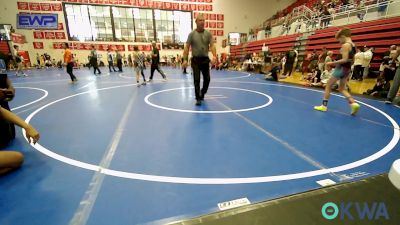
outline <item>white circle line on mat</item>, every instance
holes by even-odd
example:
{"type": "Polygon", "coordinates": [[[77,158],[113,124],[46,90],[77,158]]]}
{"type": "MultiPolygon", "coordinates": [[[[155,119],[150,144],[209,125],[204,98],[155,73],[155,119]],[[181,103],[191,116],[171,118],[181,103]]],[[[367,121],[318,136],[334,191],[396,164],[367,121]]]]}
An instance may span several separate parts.
{"type": "Polygon", "coordinates": [[[155,92],[152,93],[146,96],[145,99],[146,104],[147,104],[156,108],[162,109],[170,111],[181,112],[189,113],[206,114],[230,113],[237,112],[242,112],[255,110],[263,108],[269,106],[273,101],[273,99],[268,95],[264,93],[256,91],[246,89],[227,87],[209,87],[209,89],[220,89],[237,90],[242,91],[249,92],[261,95],[267,98],[269,102],[267,102],[262,105],[249,108],[240,109],[232,110],[222,110],[218,111],[214,110],[191,110],[179,109],[168,107],[162,106],[152,103],[149,99],[153,96],[161,93],[173,91],[178,90],[191,89],[195,89],[192,87],[183,87],[179,88],[175,88],[163,90],[155,92]]]}
{"type": "MultiPolygon", "coordinates": [[[[181,177],[169,176],[153,175],[134,173],[102,168],[97,165],[90,164],[66,157],[49,150],[38,143],[32,146],[40,152],[50,157],[68,164],[85,169],[96,171],[105,174],[123,178],[157,182],[188,184],[203,184],[212,185],[235,184],[239,184],[260,183],[280,181],[299,179],[317,176],[331,173],[335,173],[359,167],[378,159],[394,149],[400,138],[400,131],[399,126],[394,119],[384,112],[369,104],[358,101],[356,101],[376,111],[381,114],[389,120],[393,126],[393,136],[389,143],[377,152],[369,156],[359,160],[346,164],[330,168],[290,174],[258,177],[224,178],[203,178],[181,177]]],[[[94,91],[99,91],[122,87],[133,86],[133,84],[128,85],[124,85],[104,88],[80,93],[73,95],[54,101],[43,106],[32,113],[26,118],[26,122],[29,122],[40,111],[54,104],[63,100],[94,91]]],[[[238,82],[241,83],[250,83],[293,88],[319,92],[321,91],[286,85],[268,83],[252,82],[238,82]]],[[[25,137],[25,132],[23,129],[23,133],[25,137]]]]}
{"type": "Polygon", "coordinates": [[[44,92],[44,95],[38,99],[35,100],[20,106],[15,107],[11,109],[12,111],[28,106],[40,101],[48,96],[48,91],[45,90],[40,88],[28,87],[15,87],[13,88],[20,89],[18,88],[27,89],[38,90],[44,92]]]}

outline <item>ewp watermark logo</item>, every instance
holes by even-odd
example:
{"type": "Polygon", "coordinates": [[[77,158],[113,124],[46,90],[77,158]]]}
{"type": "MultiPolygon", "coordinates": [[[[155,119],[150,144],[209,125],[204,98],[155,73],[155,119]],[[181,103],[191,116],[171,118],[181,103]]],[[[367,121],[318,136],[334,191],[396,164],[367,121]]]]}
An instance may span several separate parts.
{"type": "Polygon", "coordinates": [[[323,217],[328,220],[333,220],[339,217],[340,220],[379,220],[381,219],[390,220],[386,205],[384,202],[374,202],[370,204],[366,202],[361,203],[357,202],[349,202],[347,203],[343,202],[338,205],[332,202],[328,202],[323,205],[321,211],[323,217]]]}

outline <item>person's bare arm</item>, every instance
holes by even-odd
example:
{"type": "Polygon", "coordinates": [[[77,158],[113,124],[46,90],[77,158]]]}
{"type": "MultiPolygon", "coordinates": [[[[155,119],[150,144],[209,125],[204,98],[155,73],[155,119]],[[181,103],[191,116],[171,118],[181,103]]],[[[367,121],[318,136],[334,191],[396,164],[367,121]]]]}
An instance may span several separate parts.
{"type": "Polygon", "coordinates": [[[13,123],[22,128],[25,129],[26,133],[26,138],[27,138],[29,143],[31,143],[32,140],[34,144],[39,140],[40,136],[36,129],[29,124],[27,123],[15,114],[1,107],[0,108],[0,116],[4,118],[6,120],[13,123]]]}
{"type": "Polygon", "coordinates": [[[214,59],[218,58],[217,57],[216,48],[213,40],[210,45],[210,49],[213,55],[214,59]]]}
{"type": "Polygon", "coordinates": [[[189,45],[187,44],[185,44],[183,54],[183,61],[182,65],[183,67],[187,67],[188,61],[189,49],[189,45]]]}

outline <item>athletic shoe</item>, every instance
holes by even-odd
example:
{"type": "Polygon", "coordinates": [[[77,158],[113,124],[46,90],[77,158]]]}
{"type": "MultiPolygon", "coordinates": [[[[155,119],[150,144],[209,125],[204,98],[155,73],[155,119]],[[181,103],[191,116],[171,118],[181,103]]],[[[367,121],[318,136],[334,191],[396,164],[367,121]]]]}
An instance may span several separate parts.
{"type": "Polygon", "coordinates": [[[25,77],[29,76],[28,75],[24,73],[23,76],[25,77]]]}
{"type": "Polygon", "coordinates": [[[385,104],[392,104],[392,100],[389,98],[388,97],[385,101],[385,104]]]}
{"type": "Polygon", "coordinates": [[[145,80],[142,84],[142,85],[146,85],[146,81],[145,80]]]}
{"type": "Polygon", "coordinates": [[[199,106],[201,105],[201,100],[196,100],[196,104],[194,105],[199,106]]]}
{"type": "Polygon", "coordinates": [[[153,81],[152,79],[149,79],[148,82],[149,83],[153,81]]]}
{"type": "Polygon", "coordinates": [[[321,106],[315,106],[314,109],[318,111],[325,112],[327,111],[327,107],[323,105],[319,105],[321,106]]]}
{"type": "Polygon", "coordinates": [[[22,76],[21,75],[20,76],[17,72],[16,76],[18,77],[22,76]]]}
{"type": "Polygon", "coordinates": [[[359,110],[360,106],[358,103],[352,103],[351,106],[351,115],[355,115],[359,110]]]}
{"type": "Polygon", "coordinates": [[[200,96],[200,100],[203,101],[204,99],[204,94],[201,94],[200,96]]]}

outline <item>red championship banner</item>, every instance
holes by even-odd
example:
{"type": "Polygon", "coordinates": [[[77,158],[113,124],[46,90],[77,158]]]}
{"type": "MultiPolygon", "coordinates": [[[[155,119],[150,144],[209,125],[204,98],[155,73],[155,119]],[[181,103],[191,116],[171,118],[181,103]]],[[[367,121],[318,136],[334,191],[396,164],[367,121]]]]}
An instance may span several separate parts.
{"type": "Polygon", "coordinates": [[[42,11],[52,11],[51,8],[51,4],[49,3],[40,3],[41,12],[42,11]]]}
{"type": "Polygon", "coordinates": [[[188,0],[191,2],[197,2],[197,0],[188,0]]]}
{"type": "Polygon", "coordinates": [[[199,3],[204,3],[206,1],[204,0],[198,0],[199,3]]]}
{"type": "Polygon", "coordinates": [[[38,3],[29,3],[29,9],[32,11],[40,11],[40,4],[38,3]]]}
{"type": "Polygon", "coordinates": [[[56,37],[54,32],[44,32],[45,36],[45,39],[55,39],[56,37]]]}
{"type": "Polygon", "coordinates": [[[182,10],[189,11],[190,5],[190,4],[185,3],[181,3],[181,5],[180,9],[182,10]]]}
{"type": "Polygon", "coordinates": [[[157,1],[153,1],[153,8],[158,9],[163,9],[163,2],[157,1]]]}
{"type": "Polygon", "coordinates": [[[101,49],[102,47],[103,51],[107,51],[110,47],[111,49],[111,45],[107,44],[101,44],[101,49]]]}
{"type": "Polygon", "coordinates": [[[190,11],[196,11],[197,9],[197,5],[195,4],[190,4],[190,11]]]}
{"type": "Polygon", "coordinates": [[[84,49],[82,50],[91,50],[91,45],[93,44],[87,43],[82,44],[84,45],[84,49]]]}
{"type": "Polygon", "coordinates": [[[216,20],[217,17],[216,14],[210,14],[209,19],[210,20],[216,20]]]}
{"type": "Polygon", "coordinates": [[[222,30],[217,30],[217,36],[224,36],[224,31],[222,30]]]}
{"type": "Polygon", "coordinates": [[[71,47],[71,49],[79,50],[80,46],[81,48],[81,43],[77,42],[79,43],[70,43],[71,47]]]}
{"type": "Polygon", "coordinates": [[[204,26],[204,28],[209,28],[209,22],[205,21],[204,26]]]}
{"type": "Polygon", "coordinates": [[[44,49],[44,47],[43,42],[33,42],[33,45],[34,49],[44,49]]]}
{"type": "Polygon", "coordinates": [[[152,8],[153,6],[153,1],[151,0],[147,0],[147,7],[148,7],[152,8]]]}
{"type": "Polygon", "coordinates": [[[180,9],[179,4],[180,3],[171,3],[173,8],[173,10],[179,10],[180,9]]]}
{"type": "Polygon", "coordinates": [[[216,36],[217,33],[216,30],[210,30],[210,31],[212,35],[212,36],[216,36]]]}
{"type": "Polygon", "coordinates": [[[193,17],[196,18],[199,13],[197,12],[193,12],[193,17]]]}
{"type": "Polygon", "coordinates": [[[224,21],[224,15],[222,14],[218,14],[217,16],[217,20],[222,21],[224,21]]]}
{"type": "Polygon", "coordinates": [[[200,11],[205,11],[205,5],[200,4],[197,6],[197,10],[200,11]]]}
{"type": "Polygon", "coordinates": [[[100,51],[104,51],[103,46],[102,44],[96,44],[96,50],[100,51]]]}
{"type": "Polygon", "coordinates": [[[29,10],[29,4],[26,2],[17,2],[18,8],[18,10],[29,10]]]}
{"type": "Polygon", "coordinates": [[[97,4],[98,2],[98,0],[89,0],[89,3],[93,4],[97,4]]]}
{"type": "Polygon", "coordinates": [[[63,47],[63,43],[59,42],[53,42],[53,48],[56,49],[63,49],[64,45],[63,47]]]}
{"type": "Polygon", "coordinates": [[[125,45],[116,45],[116,49],[119,51],[125,51],[125,45]]]}
{"type": "Polygon", "coordinates": [[[148,1],[146,0],[138,0],[137,3],[138,6],[143,7],[148,7],[148,1]]]}
{"type": "Polygon", "coordinates": [[[63,23],[58,23],[58,30],[64,30],[64,28],[63,23]]]}
{"type": "Polygon", "coordinates": [[[34,40],[35,39],[44,39],[44,33],[40,31],[33,31],[34,40]]]}
{"type": "Polygon", "coordinates": [[[213,6],[211,5],[205,5],[205,11],[213,11],[213,6]]]}
{"type": "Polygon", "coordinates": [[[85,50],[85,44],[83,43],[77,43],[75,47],[76,50],[85,50]]]}
{"type": "Polygon", "coordinates": [[[214,1],[212,0],[205,0],[206,3],[212,3],[214,1]]]}
{"type": "Polygon", "coordinates": [[[209,22],[209,27],[212,28],[216,28],[216,22],[209,22]]]}
{"type": "Polygon", "coordinates": [[[55,32],[56,39],[66,39],[66,36],[64,32],[55,32]]]}
{"type": "Polygon", "coordinates": [[[51,4],[51,7],[52,11],[62,11],[62,5],[60,4],[51,4]]]}
{"type": "Polygon", "coordinates": [[[134,45],[128,45],[128,51],[134,51],[134,45]]]}
{"type": "Polygon", "coordinates": [[[217,28],[219,29],[223,29],[224,27],[224,22],[217,22],[217,28]]]}
{"type": "Polygon", "coordinates": [[[11,38],[14,43],[22,44],[26,43],[25,36],[20,34],[15,33],[11,33],[11,38]]]}
{"type": "Polygon", "coordinates": [[[81,0],[82,3],[89,3],[89,0],[81,0]]]}
{"type": "Polygon", "coordinates": [[[163,4],[163,8],[166,9],[170,10],[173,9],[173,3],[168,2],[164,2],[163,4]]]}

